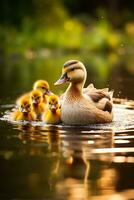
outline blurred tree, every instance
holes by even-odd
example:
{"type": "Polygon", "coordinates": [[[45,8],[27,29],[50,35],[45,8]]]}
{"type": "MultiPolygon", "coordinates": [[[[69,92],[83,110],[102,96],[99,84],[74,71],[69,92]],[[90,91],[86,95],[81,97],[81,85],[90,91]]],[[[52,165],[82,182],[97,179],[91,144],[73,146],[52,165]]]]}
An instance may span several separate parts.
{"type": "Polygon", "coordinates": [[[38,23],[42,25],[47,24],[52,24],[50,25],[63,21],[63,19],[66,14],[65,10],[62,5],[61,0],[36,0],[12,0],[1,0],[0,3],[0,24],[5,25],[12,25],[18,27],[20,27],[24,20],[28,18],[29,19],[30,19],[36,23],[38,23]],[[37,18],[37,22],[36,20],[37,18]]]}
{"type": "Polygon", "coordinates": [[[83,14],[92,17],[96,18],[98,10],[105,10],[107,13],[109,19],[115,27],[116,26],[120,26],[124,25],[124,22],[131,20],[133,20],[134,16],[133,14],[134,6],[134,1],[118,0],[102,0],[93,0],[95,1],[83,0],[63,0],[63,2],[65,6],[72,15],[79,15],[83,14]]]}
{"type": "Polygon", "coordinates": [[[1,0],[0,3],[0,24],[5,25],[12,25],[17,27],[21,27],[20,26],[22,22],[24,17],[29,17],[33,16],[34,13],[34,9],[33,0],[15,0],[1,0]]]}
{"type": "Polygon", "coordinates": [[[56,26],[62,23],[63,23],[64,20],[66,15],[67,15],[67,13],[62,5],[62,4],[61,0],[48,0],[50,1],[46,0],[33,0],[34,6],[36,9],[35,8],[35,13],[37,20],[38,25],[44,26],[45,25],[49,26],[53,26],[57,25],[56,26]]]}

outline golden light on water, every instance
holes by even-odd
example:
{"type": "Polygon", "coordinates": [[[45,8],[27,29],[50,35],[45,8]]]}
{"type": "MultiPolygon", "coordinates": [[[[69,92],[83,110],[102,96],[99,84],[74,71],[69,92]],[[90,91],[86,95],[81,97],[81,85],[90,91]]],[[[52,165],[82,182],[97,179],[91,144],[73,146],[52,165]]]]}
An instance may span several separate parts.
{"type": "Polygon", "coordinates": [[[122,147],[124,148],[107,148],[93,149],[93,153],[101,153],[99,154],[104,153],[121,153],[134,152],[134,148],[132,147],[128,148],[122,147]]]}
{"type": "Polygon", "coordinates": [[[114,162],[117,163],[126,163],[124,162],[129,163],[134,163],[134,157],[130,156],[126,157],[127,156],[115,156],[113,159],[114,162]]]}
{"type": "Polygon", "coordinates": [[[128,140],[115,140],[114,143],[117,144],[121,144],[130,143],[130,141],[128,140]]]}

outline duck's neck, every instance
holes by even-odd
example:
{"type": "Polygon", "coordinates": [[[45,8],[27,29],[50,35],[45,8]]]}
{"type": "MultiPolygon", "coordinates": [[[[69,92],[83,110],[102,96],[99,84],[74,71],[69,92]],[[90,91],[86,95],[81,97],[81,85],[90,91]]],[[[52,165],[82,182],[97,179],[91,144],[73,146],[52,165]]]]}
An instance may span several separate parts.
{"type": "Polygon", "coordinates": [[[82,96],[83,91],[84,81],[83,82],[75,83],[70,83],[70,85],[68,87],[66,92],[67,96],[68,96],[75,97],[73,98],[80,96],[78,97],[82,96]]]}
{"type": "Polygon", "coordinates": [[[75,99],[81,98],[83,95],[83,88],[86,80],[87,74],[86,70],[84,67],[84,72],[83,79],[80,80],[82,81],[76,82],[70,82],[70,84],[67,89],[66,92],[66,99],[70,99],[69,98],[74,100],[75,99]]]}

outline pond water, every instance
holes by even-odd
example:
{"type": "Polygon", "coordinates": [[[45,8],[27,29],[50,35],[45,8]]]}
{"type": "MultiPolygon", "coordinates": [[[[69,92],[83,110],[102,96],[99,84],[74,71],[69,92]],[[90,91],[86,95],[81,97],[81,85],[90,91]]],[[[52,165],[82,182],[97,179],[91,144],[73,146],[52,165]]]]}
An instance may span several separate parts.
{"type": "Polygon", "coordinates": [[[13,57],[10,62],[4,59],[0,77],[1,81],[0,92],[0,112],[1,116],[0,125],[0,192],[0,199],[23,199],[82,200],[101,200],[115,200],[134,199],[134,136],[134,94],[133,90],[134,86],[134,74],[132,68],[127,63],[128,56],[125,59],[126,63],[122,62],[124,56],[118,58],[119,60],[113,65],[117,67],[110,67],[109,61],[101,62],[108,57],[104,55],[92,57],[94,63],[88,65],[91,58],[83,57],[76,55],[71,55],[61,56],[59,52],[54,61],[52,58],[25,59],[13,57]],[[66,87],[56,88],[52,85],[60,75],[62,64],[70,58],[80,59],[87,63],[88,69],[88,82],[93,82],[96,87],[109,87],[115,90],[114,109],[114,120],[111,124],[101,125],[96,125],[81,127],[72,127],[59,125],[57,126],[47,126],[42,123],[18,123],[10,122],[4,112],[11,109],[17,96],[26,91],[29,91],[34,81],[40,78],[46,79],[50,82],[52,90],[57,93],[61,93],[66,87]]]}

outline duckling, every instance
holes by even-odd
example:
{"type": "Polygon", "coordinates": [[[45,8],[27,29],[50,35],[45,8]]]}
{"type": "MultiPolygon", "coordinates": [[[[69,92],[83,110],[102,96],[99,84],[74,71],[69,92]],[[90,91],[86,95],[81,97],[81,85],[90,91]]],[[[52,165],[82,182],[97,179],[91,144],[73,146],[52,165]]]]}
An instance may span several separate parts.
{"type": "Polygon", "coordinates": [[[19,107],[20,103],[21,103],[22,99],[29,99],[30,95],[30,94],[31,93],[27,92],[25,93],[19,97],[17,98],[16,103],[16,107],[19,107]]]}
{"type": "Polygon", "coordinates": [[[34,83],[33,88],[33,90],[40,90],[42,92],[43,96],[43,102],[46,103],[47,103],[48,97],[49,96],[53,94],[50,90],[50,88],[48,82],[44,80],[38,80],[34,83]]]}
{"type": "Polygon", "coordinates": [[[42,118],[42,120],[48,124],[57,124],[61,122],[60,115],[60,108],[59,99],[57,95],[52,95],[49,97],[48,104],[48,109],[44,114],[42,118]]]}
{"type": "Polygon", "coordinates": [[[62,75],[59,80],[55,83],[55,85],[59,85],[68,82],[70,83],[64,95],[61,106],[61,121],[66,124],[73,125],[86,125],[96,123],[108,123],[112,121],[113,117],[112,109],[110,112],[104,109],[104,110],[97,108],[92,99],[87,97],[83,92],[83,88],[86,80],[87,74],[86,68],[85,67],[82,62],[75,60],[70,60],[65,63],[63,68],[62,71],[62,75]]]}
{"type": "Polygon", "coordinates": [[[44,112],[46,108],[46,107],[43,101],[43,96],[41,91],[39,90],[33,90],[32,92],[31,90],[30,97],[32,105],[32,108],[35,113],[36,113],[37,117],[37,119],[39,119],[40,120],[42,115],[44,112]]]}
{"type": "Polygon", "coordinates": [[[28,98],[22,97],[19,101],[18,109],[17,109],[12,113],[11,114],[11,119],[14,120],[18,121],[21,120],[33,121],[36,120],[36,115],[34,111],[33,112],[31,103],[30,98],[28,98]]]}

